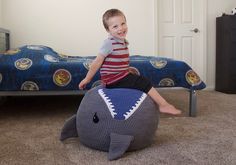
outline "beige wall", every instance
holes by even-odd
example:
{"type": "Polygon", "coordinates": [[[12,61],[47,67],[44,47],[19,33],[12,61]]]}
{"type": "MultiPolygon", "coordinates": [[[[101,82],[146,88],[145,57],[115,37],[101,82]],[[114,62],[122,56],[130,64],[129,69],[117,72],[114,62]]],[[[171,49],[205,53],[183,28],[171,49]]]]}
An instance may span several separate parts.
{"type": "Polygon", "coordinates": [[[128,21],[129,29],[128,38],[130,42],[131,54],[138,54],[153,55],[154,44],[153,33],[154,29],[153,22],[153,0],[139,0],[101,0],[97,1],[93,0],[19,0],[3,0],[4,11],[3,19],[4,25],[11,30],[11,34],[12,38],[11,43],[12,47],[17,47],[26,44],[38,44],[47,45],[55,49],[60,52],[72,55],[96,55],[97,52],[103,41],[107,36],[107,34],[103,27],[101,19],[103,13],[110,8],[119,8],[125,13],[128,21]]]}
{"type": "MultiPolygon", "coordinates": [[[[2,5],[2,9],[0,13],[0,24],[2,19],[2,25],[11,30],[11,43],[12,47],[16,47],[27,44],[40,44],[49,46],[59,52],[71,55],[96,55],[97,51],[101,44],[102,40],[106,38],[107,35],[102,25],[101,18],[103,12],[109,8],[118,8],[124,11],[128,20],[129,30],[128,38],[130,42],[130,50],[131,54],[151,55],[155,55],[156,50],[155,37],[155,15],[154,11],[155,4],[155,0],[100,0],[98,1],[92,0],[18,0],[0,0],[0,8],[2,5]]],[[[207,81],[206,81],[208,88],[214,88],[215,80],[215,19],[224,12],[229,13],[232,7],[236,7],[236,0],[208,0],[207,13],[207,77],[207,81]]]]}
{"type": "Polygon", "coordinates": [[[2,27],[2,0],[0,0],[0,27],[2,27]]]}

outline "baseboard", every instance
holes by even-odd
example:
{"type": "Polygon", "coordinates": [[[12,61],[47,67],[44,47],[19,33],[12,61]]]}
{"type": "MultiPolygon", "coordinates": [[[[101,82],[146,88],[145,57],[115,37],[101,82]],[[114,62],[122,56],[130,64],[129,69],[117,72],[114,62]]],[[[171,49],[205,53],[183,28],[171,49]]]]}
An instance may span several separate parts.
{"type": "Polygon", "coordinates": [[[214,86],[206,86],[206,88],[204,90],[212,91],[216,89],[215,88],[214,86]]]}

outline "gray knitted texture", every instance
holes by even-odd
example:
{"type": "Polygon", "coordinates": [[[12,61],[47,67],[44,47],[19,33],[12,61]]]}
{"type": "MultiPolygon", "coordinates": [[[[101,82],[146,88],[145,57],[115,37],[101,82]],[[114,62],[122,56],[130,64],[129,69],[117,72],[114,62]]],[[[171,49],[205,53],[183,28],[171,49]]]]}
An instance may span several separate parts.
{"type": "MultiPolygon", "coordinates": [[[[126,120],[118,120],[113,118],[109,110],[107,105],[101,96],[99,95],[98,90],[101,89],[101,85],[88,91],[85,95],[80,105],[76,115],[76,127],[80,142],[84,145],[91,148],[104,151],[109,152],[108,158],[111,160],[119,158],[122,155],[114,156],[112,155],[117,155],[112,149],[120,146],[121,150],[123,149],[125,151],[119,151],[121,155],[123,153],[121,152],[138,150],[148,146],[152,143],[156,130],[158,126],[159,118],[159,112],[158,107],[148,95],[139,106],[137,110],[126,120]],[[128,138],[130,142],[124,141],[128,138]],[[119,141],[119,137],[122,139],[119,141]]],[[[123,92],[124,97],[128,94],[123,92]]],[[[66,134],[66,130],[61,131],[66,134]]],[[[68,139],[68,134],[64,136],[68,139]]],[[[69,125],[64,128],[68,129],[69,125]]]]}

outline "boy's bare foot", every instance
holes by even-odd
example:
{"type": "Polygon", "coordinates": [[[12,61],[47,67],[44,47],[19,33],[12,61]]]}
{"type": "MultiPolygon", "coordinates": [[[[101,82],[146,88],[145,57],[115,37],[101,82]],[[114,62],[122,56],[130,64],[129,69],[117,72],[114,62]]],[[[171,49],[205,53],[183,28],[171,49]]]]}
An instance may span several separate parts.
{"type": "Polygon", "coordinates": [[[163,113],[174,115],[178,115],[182,113],[181,112],[180,110],[175,108],[174,106],[169,104],[167,104],[159,106],[160,112],[163,113]]]}

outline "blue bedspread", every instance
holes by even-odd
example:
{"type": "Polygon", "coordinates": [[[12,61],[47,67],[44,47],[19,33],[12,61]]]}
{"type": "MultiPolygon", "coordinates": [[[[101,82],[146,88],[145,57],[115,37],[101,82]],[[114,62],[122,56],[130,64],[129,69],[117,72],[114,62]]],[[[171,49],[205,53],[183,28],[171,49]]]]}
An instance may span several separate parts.
{"type": "MultiPolygon", "coordinates": [[[[32,90],[49,91],[78,90],[78,84],[85,76],[91,63],[95,56],[88,56],[84,57],[63,55],[56,52],[49,47],[36,45],[27,45],[16,49],[0,54],[0,91],[34,91],[32,90]]],[[[130,61],[131,71],[137,74],[140,74],[150,79],[154,86],[155,87],[181,87],[195,90],[199,90],[205,88],[205,84],[195,72],[191,68],[191,67],[184,62],[170,59],[151,56],[143,56],[135,55],[130,57],[130,61]]],[[[101,83],[98,72],[91,83],[87,85],[87,89],[88,89],[101,83]]]]}

